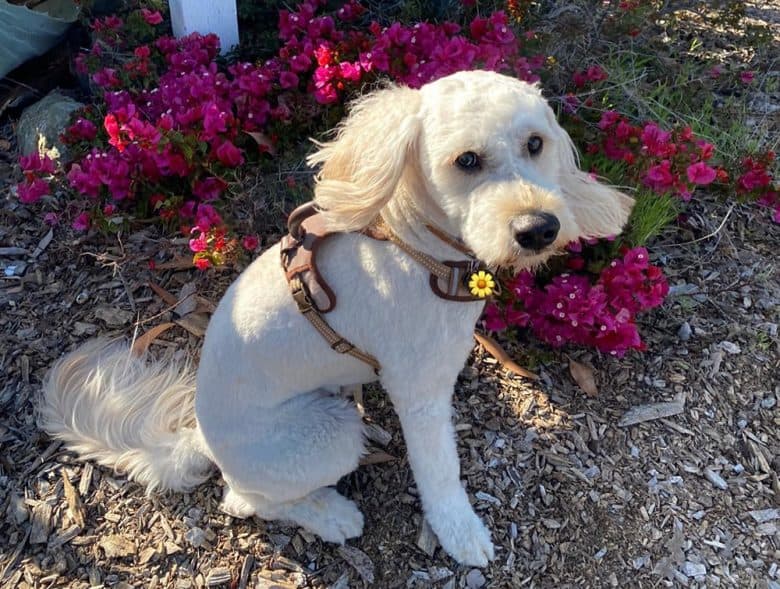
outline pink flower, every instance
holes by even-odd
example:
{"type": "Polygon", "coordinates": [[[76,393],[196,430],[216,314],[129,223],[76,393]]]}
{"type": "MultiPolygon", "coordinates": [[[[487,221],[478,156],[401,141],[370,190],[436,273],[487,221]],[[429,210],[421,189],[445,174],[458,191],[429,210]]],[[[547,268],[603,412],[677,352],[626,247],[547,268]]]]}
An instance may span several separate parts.
{"type": "Polygon", "coordinates": [[[206,204],[200,204],[197,209],[196,218],[196,228],[204,233],[208,232],[212,227],[222,224],[222,218],[213,206],[206,204]]]}
{"type": "Polygon", "coordinates": [[[242,245],[246,250],[251,251],[255,251],[259,244],[259,240],[257,236],[253,235],[246,235],[242,241],[242,245]]]}
{"type": "Polygon", "coordinates": [[[66,130],[66,134],[72,139],[90,141],[96,137],[97,131],[95,124],[88,120],[80,117],[77,121],[66,130]]]}
{"type": "Polygon", "coordinates": [[[218,134],[226,132],[228,123],[231,118],[230,114],[221,109],[216,103],[211,102],[204,108],[203,115],[203,127],[207,138],[212,138],[218,134]]]}
{"type": "Polygon", "coordinates": [[[17,192],[20,202],[27,204],[32,204],[37,202],[44,196],[50,193],[50,188],[47,182],[39,178],[33,178],[30,182],[22,183],[17,186],[17,192]]]}
{"type": "Polygon", "coordinates": [[[79,231],[84,231],[88,229],[90,225],[90,220],[88,212],[82,212],[74,219],[71,226],[74,230],[79,231]]]}
{"type": "Polygon", "coordinates": [[[54,226],[58,225],[59,221],[59,215],[53,212],[49,212],[44,215],[43,219],[44,223],[50,226],[54,226]]]}
{"type": "Polygon", "coordinates": [[[598,124],[598,126],[601,130],[605,130],[611,127],[621,119],[621,115],[615,111],[605,111],[602,116],[598,124]]]}
{"type": "Polygon", "coordinates": [[[215,177],[207,177],[194,183],[192,190],[193,194],[197,196],[204,201],[211,201],[219,198],[227,187],[227,183],[222,179],[215,177]]]}
{"type": "Polygon", "coordinates": [[[608,79],[608,75],[601,67],[597,65],[593,65],[588,68],[586,72],[587,79],[592,82],[596,82],[601,81],[608,79]]]}
{"type": "Polygon", "coordinates": [[[299,80],[298,76],[294,73],[290,71],[285,71],[281,73],[279,78],[280,86],[285,89],[290,89],[295,88],[299,85],[299,80]]]}
{"type": "Polygon", "coordinates": [[[190,250],[196,253],[201,252],[206,250],[208,246],[206,238],[206,233],[201,232],[197,237],[189,240],[189,244],[190,250]]]}
{"type": "Polygon", "coordinates": [[[671,133],[663,130],[653,123],[648,123],[643,129],[641,135],[641,140],[644,148],[649,155],[656,157],[667,157],[674,153],[675,149],[674,145],[670,143],[671,133]]]}
{"type": "Polygon", "coordinates": [[[645,184],[654,190],[660,192],[664,192],[670,189],[674,184],[675,178],[671,171],[671,162],[668,160],[664,160],[659,164],[652,167],[646,172],[644,180],[645,184]]]}
{"type": "Polygon", "coordinates": [[[754,72],[750,71],[744,71],[740,73],[740,80],[745,84],[750,84],[753,82],[754,78],[754,72]]]}
{"type": "Polygon", "coordinates": [[[103,68],[92,76],[94,83],[101,87],[106,88],[117,87],[121,85],[121,82],[117,76],[116,71],[112,68],[103,68]]]}
{"type": "Polygon", "coordinates": [[[37,151],[25,156],[20,157],[19,163],[23,172],[40,172],[48,174],[54,174],[55,170],[54,160],[45,155],[41,156],[37,151]]]}
{"type": "Polygon", "coordinates": [[[742,191],[746,192],[750,192],[756,189],[768,186],[771,180],[766,171],[759,169],[752,169],[739,177],[737,181],[738,188],[742,191]]]}
{"type": "Polygon", "coordinates": [[[343,62],[339,64],[339,72],[342,77],[346,80],[352,82],[358,82],[361,77],[361,69],[359,64],[347,62],[343,62]]]}
{"type": "Polygon", "coordinates": [[[204,271],[210,267],[211,267],[211,262],[208,258],[204,257],[198,257],[193,263],[195,267],[199,270],[204,271]]]}
{"type": "Polygon", "coordinates": [[[154,25],[160,24],[163,20],[162,14],[158,11],[151,11],[143,7],[140,12],[142,17],[147,24],[154,25]]]}
{"type": "Polygon", "coordinates": [[[242,153],[231,141],[225,141],[219,145],[216,150],[216,156],[223,165],[230,167],[236,167],[242,164],[244,160],[242,153]]]}
{"type": "Polygon", "coordinates": [[[104,127],[109,136],[109,144],[115,147],[120,152],[124,151],[127,142],[121,137],[120,132],[121,129],[119,124],[115,115],[108,113],[104,119],[104,127]]]}
{"type": "Polygon", "coordinates": [[[491,302],[485,309],[483,317],[485,328],[491,331],[501,331],[507,328],[508,325],[504,318],[502,313],[498,306],[491,302]]]}
{"type": "Polygon", "coordinates": [[[716,171],[705,163],[703,162],[699,162],[688,166],[686,171],[689,182],[699,185],[707,185],[713,182],[716,177],[716,171]]]}

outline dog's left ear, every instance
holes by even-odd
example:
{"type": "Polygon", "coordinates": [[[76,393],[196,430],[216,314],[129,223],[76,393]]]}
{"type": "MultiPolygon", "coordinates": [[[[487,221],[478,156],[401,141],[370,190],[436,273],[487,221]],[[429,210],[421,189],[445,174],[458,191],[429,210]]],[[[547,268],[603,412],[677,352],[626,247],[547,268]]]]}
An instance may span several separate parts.
{"type": "Polygon", "coordinates": [[[392,197],[402,179],[407,163],[415,148],[421,120],[417,115],[421,99],[418,91],[407,87],[391,86],[367,95],[353,103],[348,118],[339,126],[335,140],[318,144],[319,150],[307,158],[310,165],[321,165],[315,188],[315,202],[323,212],[328,228],[335,231],[357,231],[369,225],[392,197]]]}
{"type": "Polygon", "coordinates": [[[634,199],[627,195],[594,179],[590,174],[584,172],[579,168],[576,148],[567,132],[559,126],[551,109],[548,114],[552,120],[553,128],[558,130],[560,136],[559,141],[560,173],[559,184],[573,212],[575,221],[581,231],[581,237],[597,238],[618,235],[623,229],[629,217],[634,204],[634,199]]]}

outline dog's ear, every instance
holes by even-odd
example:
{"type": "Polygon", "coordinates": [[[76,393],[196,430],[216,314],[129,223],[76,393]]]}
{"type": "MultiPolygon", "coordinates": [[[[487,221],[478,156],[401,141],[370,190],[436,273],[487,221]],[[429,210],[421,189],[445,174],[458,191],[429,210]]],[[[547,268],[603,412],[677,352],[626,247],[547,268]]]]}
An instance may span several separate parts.
{"type": "Polygon", "coordinates": [[[356,231],[370,224],[393,195],[402,178],[407,161],[415,150],[420,123],[418,115],[420,97],[418,91],[410,88],[393,86],[376,91],[354,102],[347,118],[337,130],[336,136],[332,141],[317,144],[319,149],[307,159],[309,164],[322,166],[316,179],[315,202],[323,210],[329,229],[336,231],[356,231]]]}
{"type": "Polygon", "coordinates": [[[605,237],[617,235],[622,231],[630,215],[635,200],[627,195],[594,179],[591,175],[580,170],[576,148],[567,132],[560,127],[550,108],[549,115],[552,119],[553,128],[557,129],[560,136],[558,147],[561,173],[559,183],[573,214],[581,233],[581,237],[605,237]]]}

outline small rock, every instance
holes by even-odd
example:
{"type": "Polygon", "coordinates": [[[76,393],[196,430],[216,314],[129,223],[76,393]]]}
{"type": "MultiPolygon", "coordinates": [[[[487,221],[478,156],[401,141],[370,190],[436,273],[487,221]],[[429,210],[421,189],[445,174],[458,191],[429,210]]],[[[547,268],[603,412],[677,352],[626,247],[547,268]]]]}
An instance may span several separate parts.
{"type": "Polygon", "coordinates": [[[199,547],[203,546],[206,542],[206,536],[204,530],[199,527],[195,526],[190,529],[184,534],[184,538],[194,547],[199,547]]]}
{"type": "Polygon", "coordinates": [[[603,547],[594,555],[594,559],[598,561],[602,560],[604,556],[605,556],[607,552],[607,548],[603,547]]]}
{"type": "Polygon", "coordinates": [[[762,408],[767,409],[772,409],[776,404],[776,399],[774,396],[770,396],[763,399],[762,398],[761,404],[760,402],[762,408]]]}
{"type": "Polygon", "coordinates": [[[680,284],[670,286],[668,294],[671,298],[672,297],[687,295],[691,295],[700,291],[697,285],[685,283],[680,284]]]}
{"type": "Polygon", "coordinates": [[[678,336],[681,341],[688,341],[692,334],[692,330],[690,325],[686,320],[680,327],[678,331],[678,336]]]}
{"type": "Polygon", "coordinates": [[[722,490],[728,490],[728,484],[722,476],[718,473],[709,468],[704,468],[704,474],[705,478],[709,481],[716,487],[722,490]]]}
{"type": "Polygon", "coordinates": [[[704,564],[691,562],[692,561],[685,561],[683,564],[681,569],[684,574],[689,577],[696,577],[706,575],[706,567],[704,564]]]}
{"type": "Polygon", "coordinates": [[[649,565],[651,559],[650,554],[645,554],[632,560],[632,564],[633,568],[638,570],[645,566],[649,565]]]}
{"type": "Polygon", "coordinates": [[[97,325],[80,321],[76,321],[73,326],[73,330],[72,333],[74,336],[93,335],[97,332],[97,325]]]}
{"type": "Polygon", "coordinates": [[[20,155],[28,155],[36,151],[62,163],[67,163],[69,159],[68,150],[58,137],[66,129],[72,113],[84,105],[53,90],[44,98],[26,109],[21,115],[16,129],[20,155]]]}
{"type": "Polygon", "coordinates": [[[742,352],[740,346],[732,342],[724,340],[718,344],[719,348],[730,354],[738,354],[742,352]]]}
{"type": "Polygon", "coordinates": [[[430,575],[425,571],[412,571],[411,576],[407,579],[406,586],[408,588],[413,588],[419,586],[430,586],[430,575]]]}
{"type": "Polygon", "coordinates": [[[133,318],[133,313],[119,308],[109,307],[102,306],[96,309],[94,313],[96,318],[102,320],[109,327],[120,327],[129,324],[133,318]]]}
{"type": "Polygon", "coordinates": [[[756,510],[748,512],[751,517],[758,523],[764,523],[776,519],[780,519],[780,509],[776,508],[770,509],[756,510]]]}
{"type": "Polygon", "coordinates": [[[452,571],[446,567],[437,567],[433,566],[428,569],[428,573],[432,582],[437,582],[453,575],[452,571]]]}
{"type": "Polygon", "coordinates": [[[478,490],[475,494],[476,499],[490,503],[500,506],[502,502],[497,498],[487,493],[478,490]]]}
{"type": "Polygon", "coordinates": [[[777,524],[774,522],[768,522],[760,524],[755,528],[758,535],[765,536],[774,536],[777,534],[778,530],[777,524]]]}
{"type": "Polygon", "coordinates": [[[470,589],[478,589],[484,586],[487,580],[479,569],[472,569],[466,576],[465,580],[466,582],[466,586],[470,589]]]}
{"type": "Polygon", "coordinates": [[[18,261],[7,265],[3,268],[3,273],[5,277],[18,277],[23,276],[25,272],[27,267],[27,263],[22,261],[18,261]]]}

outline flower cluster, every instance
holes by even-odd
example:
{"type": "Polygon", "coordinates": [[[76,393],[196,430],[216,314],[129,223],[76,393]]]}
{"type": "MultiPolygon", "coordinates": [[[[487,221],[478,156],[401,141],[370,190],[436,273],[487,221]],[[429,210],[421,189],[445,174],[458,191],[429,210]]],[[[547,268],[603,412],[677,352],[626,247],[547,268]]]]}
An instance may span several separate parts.
{"type": "MultiPolygon", "coordinates": [[[[217,65],[219,46],[216,36],[194,34],[179,40],[157,35],[155,29],[164,19],[159,12],[142,9],[131,13],[125,21],[115,15],[95,20],[92,26],[95,43],[77,59],[77,68],[101,92],[99,105],[82,111],[63,136],[77,157],[62,177],[63,186],[76,196],[77,206],[71,208],[72,227],[83,231],[105,216],[105,206],[112,207],[112,227],[122,226],[120,221],[153,214],[188,235],[194,231],[198,236],[190,242],[206,249],[193,250],[196,260],[212,254],[213,262],[221,258],[219,237],[200,238],[223,230],[225,224],[214,207],[229,185],[232,170],[244,164],[254,151],[274,152],[282,124],[288,134],[319,116],[321,105],[343,100],[349,91],[381,74],[414,87],[460,69],[479,67],[509,72],[533,80],[544,60],[520,56],[520,45],[501,12],[472,20],[465,35],[455,23],[402,25],[397,22],[386,28],[374,23],[365,31],[354,26],[365,9],[353,0],[349,1],[332,14],[318,14],[326,7],[324,0],[306,0],[293,11],[280,10],[279,34],[283,44],[275,56],[259,64],[237,63],[224,70],[217,65]]],[[[25,203],[35,202],[50,191],[49,181],[31,167],[17,191],[25,203]]]]}
{"type": "Polygon", "coordinates": [[[592,65],[583,71],[579,70],[573,74],[572,78],[575,88],[580,89],[584,87],[589,83],[597,83],[608,79],[608,75],[599,65],[592,65]]]}
{"type": "Polygon", "coordinates": [[[525,270],[508,281],[506,291],[500,305],[492,304],[486,309],[484,322],[487,329],[499,331],[511,326],[530,328],[537,337],[555,347],[572,343],[593,347],[620,357],[631,349],[644,350],[636,325],[636,314],[660,306],[668,292],[668,285],[659,267],[650,264],[647,250],[641,247],[626,250],[621,258],[612,261],[593,282],[584,274],[562,273],[543,286],[539,286],[534,276],[525,270]]]}
{"type": "Polygon", "coordinates": [[[534,81],[539,79],[537,73],[544,63],[541,56],[527,58],[519,54],[520,44],[510,27],[504,12],[496,12],[486,18],[476,16],[469,25],[466,35],[458,24],[450,22],[435,24],[423,22],[408,26],[396,22],[386,28],[375,22],[368,27],[368,33],[350,28],[339,29],[338,24],[345,25],[355,20],[365,9],[351,1],[337,11],[338,22],[329,16],[314,17],[320,1],[310,0],[301,4],[295,12],[281,11],[280,16],[280,37],[285,43],[280,54],[285,80],[282,87],[297,87],[301,73],[308,72],[313,64],[312,76],[308,88],[319,103],[330,104],[341,100],[347,91],[355,88],[369,76],[384,74],[399,82],[415,88],[435,79],[460,70],[480,68],[513,73],[522,79],[534,81]]]}
{"type": "Polygon", "coordinates": [[[17,192],[20,202],[27,204],[32,204],[38,202],[42,197],[51,193],[51,178],[55,171],[55,163],[47,156],[41,156],[37,151],[27,156],[23,156],[20,160],[20,166],[24,175],[25,180],[18,185],[17,192]]]}
{"type": "Polygon", "coordinates": [[[686,201],[690,199],[696,187],[710,184],[716,181],[723,183],[728,182],[728,174],[725,169],[708,165],[715,152],[715,145],[696,138],[689,127],[671,131],[662,130],[655,122],[638,125],[631,124],[626,117],[614,111],[605,111],[598,123],[598,128],[601,132],[600,141],[589,144],[586,151],[590,154],[601,153],[610,160],[621,161],[628,165],[630,170],[645,186],[660,194],[673,193],[686,201]]]}
{"type": "Polygon", "coordinates": [[[775,223],[780,223],[780,190],[770,169],[775,160],[775,152],[768,151],[762,155],[744,158],[741,167],[741,173],[736,180],[737,194],[755,200],[760,204],[773,209],[773,219],[775,223]]]}
{"type": "MultiPolygon", "coordinates": [[[[94,45],[78,59],[77,68],[98,91],[98,103],[77,114],[64,136],[76,158],[66,169],[56,169],[53,161],[34,155],[22,159],[24,179],[17,189],[20,200],[29,204],[62,189],[74,196],[63,214],[76,230],[120,228],[138,217],[152,217],[187,236],[195,267],[203,269],[228,263],[242,250],[253,251],[260,245],[257,236],[236,237],[220,214],[220,204],[238,168],[266,154],[273,154],[301,132],[318,128],[328,105],[340,105],[355,90],[382,77],[415,87],[458,70],[480,68],[499,71],[535,82],[545,62],[542,56],[527,55],[532,33],[519,40],[509,20],[519,21],[530,3],[508,2],[509,17],[503,11],[483,16],[468,7],[465,22],[363,24],[366,9],[354,0],[329,13],[326,0],[306,0],[279,14],[280,47],[273,57],[257,63],[219,65],[217,37],[193,35],[178,40],[156,33],[164,19],[159,12],[142,9],[123,19],[111,15],[93,23],[94,45]]],[[[594,243],[571,243],[565,275],[534,277],[526,271],[509,278],[499,302],[488,306],[484,320],[490,330],[525,327],[553,346],[575,343],[619,355],[643,346],[636,327],[636,315],[661,304],[669,289],[659,268],[649,263],[647,250],[623,248],[619,257],[603,266],[586,262],[594,243]]],[[[739,193],[773,207],[777,219],[780,201],[770,170],[773,154],[745,159],[741,170],[732,175],[712,162],[715,147],[694,137],[690,129],[668,131],[653,122],[637,125],[611,110],[594,123],[597,136],[586,149],[616,163],[648,189],[689,199],[697,186],[732,183],[739,193]]],[[[607,80],[607,73],[596,64],[574,74],[574,90],[607,80]]],[[[641,17],[640,2],[620,2],[626,27],[641,17]]],[[[472,288],[487,295],[493,286],[487,277],[476,276],[472,288]]],[[[581,103],[572,93],[565,101],[566,110],[576,113],[581,103]]],[[[58,214],[48,210],[44,220],[55,224],[58,214]]]]}

